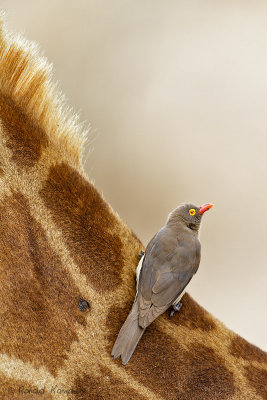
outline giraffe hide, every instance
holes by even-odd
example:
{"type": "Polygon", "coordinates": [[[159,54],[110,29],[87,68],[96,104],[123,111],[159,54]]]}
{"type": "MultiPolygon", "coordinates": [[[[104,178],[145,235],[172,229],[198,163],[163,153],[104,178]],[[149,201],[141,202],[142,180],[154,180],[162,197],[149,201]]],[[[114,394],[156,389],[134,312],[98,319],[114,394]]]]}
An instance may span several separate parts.
{"type": "Polygon", "coordinates": [[[119,360],[114,361],[110,355],[116,336],[130,309],[135,295],[135,269],[138,263],[138,254],[144,248],[136,236],[111,208],[90,182],[83,169],[81,156],[88,135],[72,111],[66,106],[64,98],[51,79],[51,67],[41,55],[36,45],[8,32],[1,13],[0,48],[0,186],[1,195],[0,210],[1,225],[0,234],[0,311],[1,315],[0,346],[0,397],[4,399],[150,399],[186,400],[247,399],[267,399],[267,354],[232,332],[194,301],[188,294],[184,294],[182,311],[171,320],[166,313],[157,319],[146,331],[128,365],[124,367],[119,360]],[[90,304],[82,311],[79,305],[82,298],[90,304]]]}

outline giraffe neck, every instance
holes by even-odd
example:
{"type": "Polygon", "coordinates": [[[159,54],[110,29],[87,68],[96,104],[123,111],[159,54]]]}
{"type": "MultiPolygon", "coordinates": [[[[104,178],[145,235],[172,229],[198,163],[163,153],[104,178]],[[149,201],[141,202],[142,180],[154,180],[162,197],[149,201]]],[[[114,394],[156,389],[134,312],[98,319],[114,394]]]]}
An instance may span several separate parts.
{"type": "Polygon", "coordinates": [[[77,123],[76,117],[69,113],[51,81],[51,70],[34,46],[17,36],[7,34],[2,22],[0,46],[0,213],[0,263],[1,267],[0,308],[2,325],[0,333],[0,392],[3,398],[28,395],[36,390],[44,390],[45,398],[84,399],[95,398],[116,399],[243,399],[263,399],[266,394],[266,354],[228,329],[194,301],[188,294],[184,294],[182,311],[171,320],[164,314],[147,329],[140,344],[126,368],[111,359],[110,352],[116,336],[130,309],[135,293],[135,270],[139,260],[138,255],[144,246],[104,200],[89,181],[82,167],[82,148],[86,136],[77,123]]]}

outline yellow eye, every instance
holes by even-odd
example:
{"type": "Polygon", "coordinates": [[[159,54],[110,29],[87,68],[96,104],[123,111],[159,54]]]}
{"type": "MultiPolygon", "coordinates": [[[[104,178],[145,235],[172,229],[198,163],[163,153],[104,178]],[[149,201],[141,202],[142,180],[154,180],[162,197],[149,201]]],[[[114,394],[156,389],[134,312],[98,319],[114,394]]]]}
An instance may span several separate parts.
{"type": "Polygon", "coordinates": [[[190,209],[189,212],[190,215],[193,216],[195,215],[196,211],[195,209],[190,209]]]}

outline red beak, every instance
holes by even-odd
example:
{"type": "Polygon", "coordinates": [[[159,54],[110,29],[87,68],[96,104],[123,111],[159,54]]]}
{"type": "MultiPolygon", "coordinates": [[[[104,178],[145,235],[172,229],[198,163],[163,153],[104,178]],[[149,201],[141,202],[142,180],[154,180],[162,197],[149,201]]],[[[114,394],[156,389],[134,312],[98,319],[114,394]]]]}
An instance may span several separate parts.
{"type": "Polygon", "coordinates": [[[203,205],[200,207],[198,214],[199,213],[201,215],[208,210],[213,207],[213,204],[212,203],[208,203],[203,205]]]}

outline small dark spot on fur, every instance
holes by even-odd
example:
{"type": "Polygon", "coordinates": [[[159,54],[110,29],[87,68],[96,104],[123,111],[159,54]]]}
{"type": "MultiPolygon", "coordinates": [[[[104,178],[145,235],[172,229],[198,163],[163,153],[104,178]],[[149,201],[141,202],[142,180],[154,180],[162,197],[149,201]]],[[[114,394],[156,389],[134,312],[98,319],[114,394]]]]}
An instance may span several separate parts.
{"type": "Polygon", "coordinates": [[[81,299],[78,304],[78,306],[80,310],[80,311],[85,312],[90,308],[90,304],[88,303],[89,302],[83,299],[81,299]]]}

